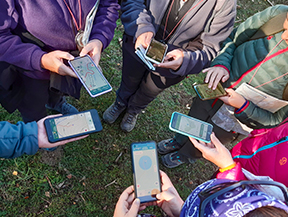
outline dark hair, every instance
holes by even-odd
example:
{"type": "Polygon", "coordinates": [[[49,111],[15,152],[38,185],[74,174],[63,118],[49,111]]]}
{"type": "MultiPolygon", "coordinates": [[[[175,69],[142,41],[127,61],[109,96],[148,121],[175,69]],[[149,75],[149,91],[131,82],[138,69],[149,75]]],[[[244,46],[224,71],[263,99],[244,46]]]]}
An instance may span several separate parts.
{"type": "Polygon", "coordinates": [[[287,217],[288,215],[288,214],[285,210],[272,206],[265,206],[256,209],[250,212],[243,216],[244,217],[287,217]]]}

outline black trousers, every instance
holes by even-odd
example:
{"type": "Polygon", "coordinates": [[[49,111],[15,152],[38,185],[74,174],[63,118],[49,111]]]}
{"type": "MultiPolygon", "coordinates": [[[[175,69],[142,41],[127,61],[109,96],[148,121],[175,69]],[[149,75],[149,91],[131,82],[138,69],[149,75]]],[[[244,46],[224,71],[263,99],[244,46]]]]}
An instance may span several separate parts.
{"type": "MultiPolygon", "coordinates": [[[[218,139],[224,144],[226,144],[230,143],[236,139],[239,135],[237,133],[229,132],[226,131],[214,124],[211,120],[211,119],[215,113],[216,113],[223,103],[221,100],[218,100],[214,106],[212,108],[212,102],[213,104],[214,100],[209,100],[205,101],[201,100],[198,96],[193,98],[190,110],[188,114],[190,116],[201,120],[209,123],[213,125],[213,131],[218,139]]],[[[179,153],[183,156],[187,158],[200,158],[202,157],[202,153],[191,143],[188,137],[177,133],[175,136],[176,141],[183,146],[182,147],[178,152],[179,153]]]]}
{"type": "Polygon", "coordinates": [[[25,123],[33,121],[37,121],[46,116],[47,114],[45,105],[47,104],[52,107],[62,100],[63,94],[64,93],[52,91],[50,89],[50,80],[43,80],[33,79],[24,75],[19,73],[17,77],[9,90],[6,90],[0,87],[1,101],[2,106],[11,113],[15,110],[18,109],[21,114],[22,118],[25,123]],[[8,100],[11,96],[12,100],[8,100]],[[11,92],[11,89],[16,90],[11,92]]]}
{"type": "Polygon", "coordinates": [[[186,76],[180,76],[173,78],[169,78],[162,76],[156,72],[149,71],[136,54],[133,41],[133,37],[124,34],[123,39],[122,49],[123,57],[122,78],[120,87],[117,91],[117,96],[116,101],[127,106],[127,112],[134,114],[137,114],[141,112],[141,110],[146,108],[150,102],[152,102],[157,96],[160,93],[165,89],[182,81],[186,76]]]}

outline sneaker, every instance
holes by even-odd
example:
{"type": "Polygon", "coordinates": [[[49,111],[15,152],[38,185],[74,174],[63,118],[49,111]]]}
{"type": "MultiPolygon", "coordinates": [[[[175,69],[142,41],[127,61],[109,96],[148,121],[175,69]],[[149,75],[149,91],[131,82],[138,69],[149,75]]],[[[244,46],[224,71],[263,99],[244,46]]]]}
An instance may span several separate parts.
{"type": "Polygon", "coordinates": [[[174,138],[170,138],[170,139],[163,140],[158,143],[157,144],[157,149],[159,154],[165,154],[170,153],[170,152],[179,150],[182,146],[182,145],[177,142],[174,138]]]}
{"type": "Polygon", "coordinates": [[[46,108],[52,110],[56,111],[64,115],[67,114],[75,114],[79,112],[75,107],[68,103],[66,101],[65,97],[63,97],[62,100],[53,107],[52,107],[48,105],[46,105],[46,108]]]}
{"type": "Polygon", "coordinates": [[[163,165],[168,168],[174,168],[183,164],[186,163],[185,159],[180,155],[179,155],[177,151],[176,152],[170,153],[163,156],[161,158],[163,165]]]}
{"type": "Polygon", "coordinates": [[[120,104],[120,103],[115,102],[107,109],[106,110],[103,114],[103,120],[108,123],[110,124],[114,123],[119,116],[126,108],[126,106],[120,104]]]}
{"type": "Polygon", "coordinates": [[[120,126],[121,128],[124,132],[129,132],[133,130],[136,124],[137,118],[139,114],[132,114],[127,112],[123,118],[120,126]]]}

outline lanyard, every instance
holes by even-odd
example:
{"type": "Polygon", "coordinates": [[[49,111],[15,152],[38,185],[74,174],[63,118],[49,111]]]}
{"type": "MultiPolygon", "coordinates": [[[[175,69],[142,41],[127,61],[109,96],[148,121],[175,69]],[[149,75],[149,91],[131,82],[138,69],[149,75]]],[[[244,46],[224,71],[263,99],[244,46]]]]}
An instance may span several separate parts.
{"type": "Polygon", "coordinates": [[[169,9],[166,19],[165,25],[162,38],[163,38],[163,41],[166,41],[171,35],[182,21],[187,14],[201,3],[204,0],[202,0],[196,4],[196,5],[189,9],[179,21],[174,27],[168,35],[168,36],[165,37],[166,28],[167,28],[168,19],[170,14],[175,0],[172,0],[172,2],[169,9]]]}
{"type": "Polygon", "coordinates": [[[79,26],[77,23],[75,16],[73,14],[71,9],[67,3],[66,0],[63,0],[72,18],[78,32],[81,30],[82,26],[82,17],[81,4],[80,0],[78,0],[79,8],[79,13],[80,11],[79,16],[79,26]]]}

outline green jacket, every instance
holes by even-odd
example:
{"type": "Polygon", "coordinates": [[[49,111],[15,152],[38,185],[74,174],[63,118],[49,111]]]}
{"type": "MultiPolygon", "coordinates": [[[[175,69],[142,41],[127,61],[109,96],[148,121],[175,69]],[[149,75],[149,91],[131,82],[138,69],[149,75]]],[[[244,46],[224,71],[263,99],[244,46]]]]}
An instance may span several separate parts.
{"type": "MultiPolygon", "coordinates": [[[[283,31],[260,39],[250,40],[251,37],[258,31],[261,26],[274,17],[279,14],[288,12],[288,6],[284,5],[276,5],[254,15],[249,18],[235,29],[233,31],[225,42],[225,45],[218,56],[213,61],[211,66],[215,66],[220,65],[226,68],[230,74],[230,78],[224,85],[227,87],[236,88],[244,82],[249,83],[252,77],[253,78],[250,84],[254,87],[261,85],[258,89],[266,93],[279,99],[282,99],[282,95],[284,88],[288,82],[288,74],[282,77],[278,77],[288,72],[288,47],[285,41],[282,41],[277,47],[276,45],[281,39],[283,31]],[[270,82],[268,82],[275,78],[279,79],[270,82]],[[267,82],[268,84],[262,85],[267,82]]],[[[253,128],[273,127],[283,121],[288,115],[288,107],[286,106],[275,113],[271,113],[256,106],[251,101],[248,107],[235,116],[243,123],[253,128]]]]}

